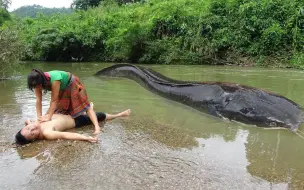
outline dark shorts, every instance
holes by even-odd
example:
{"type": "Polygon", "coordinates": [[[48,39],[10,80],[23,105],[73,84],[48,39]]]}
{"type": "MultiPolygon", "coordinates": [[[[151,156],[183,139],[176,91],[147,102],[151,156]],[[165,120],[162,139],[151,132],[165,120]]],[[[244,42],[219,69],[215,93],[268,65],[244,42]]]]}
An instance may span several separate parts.
{"type": "MultiPolygon", "coordinates": [[[[88,125],[92,124],[92,123],[88,115],[81,115],[79,116],[75,118],[74,117],[75,123],[75,128],[77,128],[88,125]]],[[[106,114],[102,112],[96,112],[96,114],[98,122],[104,121],[106,117],[106,114]]]]}

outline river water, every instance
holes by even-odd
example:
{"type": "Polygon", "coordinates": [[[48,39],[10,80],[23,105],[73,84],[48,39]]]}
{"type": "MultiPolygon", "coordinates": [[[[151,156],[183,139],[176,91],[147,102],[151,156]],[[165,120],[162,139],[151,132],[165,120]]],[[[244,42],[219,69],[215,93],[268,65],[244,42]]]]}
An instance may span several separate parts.
{"type": "MultiPolygon", "coordinates": [[[[148,91],[133,81],[126,79],[110,79],[94,77],[94,73],[103,68],[112,65],[104,63],[26,63],[11,80],[0,81],[1,92],[0,101],[0,189],[184,189],[304,189],[304,139],[298,135],[283,129],[265,129],[233,122],[226,121],[201,113],[186,106],[160,97],[148,91]],[[39,141],[23,147],[15,147],[13,143],[15,134],[22,126],[26,118],[35,119],[35,94],[26,88],[26,77],[32,67],[40,68],[45,71],[56,69],[69,71],[79,76],[85,85],[88,93],[90,101],[94,102],[95,110],[110,113],[116,113],[130,108],[132,112],[131,117],[119,119],[106,123],[97,143],[93,144],[87,142],[63,140],[51,141],[39,141]]],[[[268,90],[284,96],[304,106],[304,84],[303,71],[287,69],[270,69],[238,67],[145,65],[167,76],[178,80],[201,81],[217,81],[238,83],[268,90]]],[[[72,130],[87,135],[91,135],[93,131],[93,126],[72,130]]],[[[43,96],[43,110],[46,111],[50,98],[50,92],[43,96]]],[[[300,132],[304,132],[304,127],[300,126],[300,132]]]]}

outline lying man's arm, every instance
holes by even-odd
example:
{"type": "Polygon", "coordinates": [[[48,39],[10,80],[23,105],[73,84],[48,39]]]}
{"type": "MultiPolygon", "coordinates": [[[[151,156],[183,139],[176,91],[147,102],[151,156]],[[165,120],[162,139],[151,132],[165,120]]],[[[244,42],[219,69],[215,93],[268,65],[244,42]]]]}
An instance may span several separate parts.
{"type": "Polygon", "coordinates": [[[54,140],[61,139],[78,140],[82,140],[92,142],[97,142],[97,138],[95,136],[95,138],[90,136],[88,137],[77,133],[65,132],[54,131],[50,131],[48,134],[44,135],[47,140],[54,140]]]}

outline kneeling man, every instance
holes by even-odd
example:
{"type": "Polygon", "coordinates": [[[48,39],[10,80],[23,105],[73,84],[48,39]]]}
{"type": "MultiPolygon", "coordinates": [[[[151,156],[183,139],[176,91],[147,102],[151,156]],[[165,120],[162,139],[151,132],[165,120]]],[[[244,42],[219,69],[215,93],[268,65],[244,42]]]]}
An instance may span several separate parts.
{"type": "MultiPolygon", "coordinates": [[[[29,120],[25,121],[26,126],[17,133],[15,137],[16,143],[22,145],[33,142],[35,140],[40,140],[44,139],[49,140],[65,139],[76,140],[82,140],[92,142],[97,142],[97,137],[86,136],[81,134],[70,132],[63,132],[69,129],[76,128],[87,125],[92,124],[90,118],[86,115],[82,115],[73,119],[70,115],[56,114],[52,115],[52,120],[45,122],[41,123],[37,121],[33,122],[29,120]]],[[[96,112],[96,115],[99,122],[104,121],[108,121],[117,118],[122,117],[129,116],[131,112],[129,108],[128,110],[121,112],[117,114],[107,114],[100,112],[96,112]]]]}

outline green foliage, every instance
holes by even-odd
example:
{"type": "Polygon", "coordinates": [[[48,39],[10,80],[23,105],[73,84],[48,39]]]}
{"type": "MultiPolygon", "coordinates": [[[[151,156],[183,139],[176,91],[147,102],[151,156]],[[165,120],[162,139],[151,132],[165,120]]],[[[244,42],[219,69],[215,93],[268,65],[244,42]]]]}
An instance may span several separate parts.
{"type": "Polygon", "coordinates": [[[20,58],[21,54],[23,51],[22,46],[23,48],[19,35],[18,30],[16,26],[10,26],[9,28],[5,26],[5,27],[0,28],[0,74],[0,78],[7,77],[8,73],[15,69],[18,65],[18,59],[20,58]]]}
{"type": "Polygon", "coordinates": [[[101,2],[99,7],[84,11],[80,10],[69,15],[40,16],[34,19],[27,19],[23,20],[22,38],[27,47],[25,59],[40,60],[56,60],[111,61],[172,64],[184,63],[197,64],[224,64],[228,63],[249,64],[256,62],[261,65],[265,64],[266,60],[275,60],[279,62],[289,60],[295,65],[303,64],[302,53],[304,49],[304,2],[296,0],[287,1],[283,0],[208,0],[204,1],[190,0],[172,0],[168,1],[156,0],[142,1],[135,3],[127,3],[108,0],[101,2]],[[246,62],[240,60],[251,60],[246,62]]]}
{"type": "Polygon", "coordinates": [[[71,6],[74,9],[82,10],[86,10],[91,7],[97,7],[100,3],[103,0],[74,0],[71,6]]]}
{"type": "Polygon", "coordinates": [[[9,12],[5,9],[4,8],[0,8],[0,26],[6,21],[11,19],[10,16],[9,12]]]}
{"type": "Polygon", "coordinates": [[[116,2],[120,5],[131,3],[142,2],[142,3],[146,1],[147,0],[116,0],[116,2]]]}
{"type": "Polygon", "coordinates": [[[302,52],[298,52],[294,54],[291,61],[291,65],[294,67],[304,69],[304,55],[303,50],[302,52]]]}
{"type": "Polygon", "coordinates": [[[68,8],[46,8],[39,5],[34,5],[30,6],[23,6],[17,9],[12,12],[10,12],[20,18],[29,17],[34,18],[38,16],[38,14],[48,15],[57,14],[68,14],[72,12],[72,10],[68,8]]]}
{"type": "Polygon", "coordinates": [[[11,0],[0,0],[0,8],[2,8],[7,10],[10,4],[11,4],[11,0]]]}
{"type": "Polygon", "coordinates": [[[63,16],[54,15],[49,17],[41,16],[36,19],[27,19],[23,20],[23,26],[22,30],[24,33],[22,34],[26,45],[26,51],[23,59],[32,60],[41,60],[54,61],[58,60],[63,61],[75,60],[80,61],[87,61],[96,56],[102,54],[103,50],[103,34],[98,25],[100,21],[92,17],[93,16],[83,22],[83,15],[79,13],[72,13],[72,17],[67,15],[63,16]]]}
{"type": "Polygon", "coordinates": [[[276,56],[291,51],[293,44],[293,38],[292,29],[297,28],[296,20],[299,16],[295,14],[300,4],[296,1],[290,1],[289,3],[280,0],[266,1],[235,0],[229,3],[225,1],[218,1],[210,3],[210,13],[202,17],[203,30],[204,32],[202,37],[210,37],[216,51],[224,51],[228,49],[233,49],[250,56],[276,56]]]}

